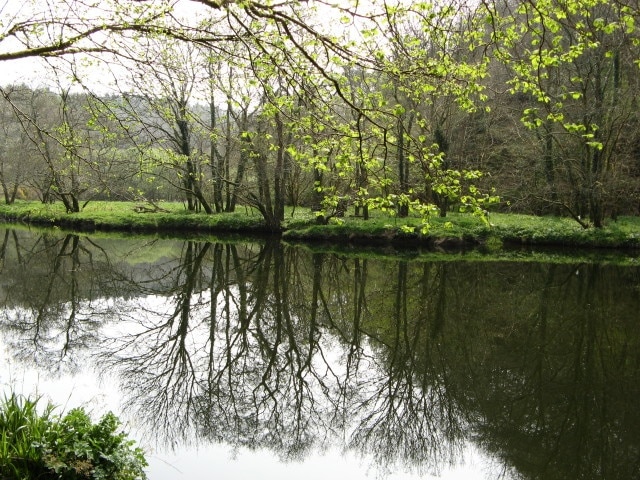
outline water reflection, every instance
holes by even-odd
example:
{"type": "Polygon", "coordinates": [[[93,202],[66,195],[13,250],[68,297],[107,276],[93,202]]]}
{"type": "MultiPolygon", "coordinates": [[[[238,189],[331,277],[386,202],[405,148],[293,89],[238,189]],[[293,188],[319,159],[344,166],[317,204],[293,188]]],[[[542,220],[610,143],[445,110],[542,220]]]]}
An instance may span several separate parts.
{"type": "Polygon", "coordinates": [[[636,405],[640,390],[640,340],[637,324],[640,301],[640,269],[594,264],[384,260],[309,251],[273,242],[246,244],[144,239],[119,240],[82,237],[51,232],[40,234],[6,229],[0,237],[0,297],[6,306],[0,314],[0,327],[12,356],[48,372],[79,369],[89,361],[119,378],[124,409],[160,441],[175,445],[213,442],[251,448],[269,448],[283,459],[297,459],[334,446],[368,454],[383,469],[410,466],[418,471],[437,472],[444,466],[459,461],[468,440],[501,462],[509,476],[525,478],[627,479],[640,477],[640,414],[636,405]]]}

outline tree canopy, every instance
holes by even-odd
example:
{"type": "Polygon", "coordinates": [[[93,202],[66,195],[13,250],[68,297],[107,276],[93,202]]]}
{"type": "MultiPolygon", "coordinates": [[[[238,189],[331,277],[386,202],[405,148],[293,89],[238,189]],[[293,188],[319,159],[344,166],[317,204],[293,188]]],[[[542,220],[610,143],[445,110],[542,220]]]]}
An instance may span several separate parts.
{"type": "MultiPolygon", "coordinates": [[[[638,212],[640,195],[636,102],[638,61],[637,4],[599,0],[482,1],[476,4],[453,0],[435,3],[373,0],[367,2],[163,0],[134,1],[34,0],[20,6],[6,3],[0,12],[0,60],[5,65],[27,58],[42,58],[58,80],[47,85],[58,97],[49,107],[62,112],[52,124],[34,118],[35,104],[15,95],[19,88],[3,86],[1,92],[29,141],[36,146],[52,172],[62,172],[71,188],[51,175],[49,191],[62,200],[72,195],[68,210],[75,211],[93,195],[182,196],[189,209],[210,213],[232,210],[238,202],[258,208],[268,225],[278,230],[287,204],[311,206],[324,223],[352,208],[366,219],[371,209],[381,209],[399,216],[422,214],[426,231],[429,215],[467,210],[485,219],[490,204],[505,209],[542,213],[568,213],[584,226],[602,226],[606,217],[638,212]],[[82,95],[82,115],[71,115],[70,94],[82,95]],[[86,151],[87,138],[101,139],[102,151],[86,151]],[[130,175],[112,175],[117,171],[137,172],[130,175]]],[[[7,142],[0,158],[5,201],[35,186],[25,184],[7,142]]],[[[33,92],[44,86],[29,82],[33,92]]]]}

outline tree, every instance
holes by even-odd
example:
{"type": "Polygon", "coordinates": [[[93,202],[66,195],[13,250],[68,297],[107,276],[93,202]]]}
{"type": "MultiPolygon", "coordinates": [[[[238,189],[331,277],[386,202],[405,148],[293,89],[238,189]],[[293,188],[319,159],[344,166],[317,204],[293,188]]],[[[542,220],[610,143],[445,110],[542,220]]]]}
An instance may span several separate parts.
{"type": "MultiPolygon", "coordinates": [[[[463,2],[452,1],[440,6],[412,5],[404,9],[394,10],[390,21],[392,54],[386,59],[387,81],[383,88],[393,108],[392,113],[397,120],[397,133],[392,137],[398,163],[398,175],[401,186],[400,193],[404,203],[415,197],[418,188],[423,192],[421,200],[445,217],[449,208],[468,210],[483,216],[488,205],[498,200],[493,195],[481,192],[479,183],[483,175],[475,163],[466,161],[468,154],[467,137],[464,133],[465,124],[472,115],[491,109],[487,104],[486,81],[489,63],[482,40],[478,33],[481,19],[475,6],[469,6],[463,2]],[[409,182],[412,163],[417,165],[417,181],[409,182]]],[[[401,214],[407,214],[407,207],[402,207],[401,214]]]]}
{"type": "Polygon", "coordinates": [[[249,128],[254,119],[259,108],[257,99],[258,93],[252,83],[250,68],[242,58],[235,58],[205,49],[206,63],[206,78],[209,88],[206,94],[209,118],[202,122],[209,134],[209,154],[213,187],[213,202],[217,212],[233,212],[240,199],[246,203],[245,178],[249,164],[249,128]]]}
{"type": "Polygon", "coordinates": [[[137,101],[125,103],[127,121],[141,124],[144,135],[131,139],[135,142],[146,142],[146,148],[151,147],[170,150],[155,161],[161,162],[167,160],[174,176],[174,185],[178,186],[184,193],[188,209],[194,211],[204,209],[207,214],[214,213],[204,191],[204,153],[194,148],[194,131],[198,125],[193,103],[198,83],[203,82],[201,58],[196,48],[189,43],[162,42],[151,40],[142,42],[139,46],[147,54],[147,61],[137,63],[130,73],[131,91],[124,94],[130,97],[135,97],[137,101]]]}
{"type": "Polygon", "coordinates": [[[102,1],[99,8],[92,2],[84,0],[38,0],[37,2],[19,3],[5,2],[0,9],[0,53],[0,62],[31,58],[45,58],[71,56],[82,54],[96,55],[101,53],[114,52],[112,40],[128,32],[148,33],[156,30],[159,22],[172,13],[172,5],[153,2],[122,3],[115,0],[102,1]]]}
{"type": "MultiPolygon", "coordinates": [[[[208,58],[227,59],[246,70],[239,77],[248,79],[260,96],[262,130],[240,131],[251,157],[241,157],[239,166],[252,157],[255,167],[257,190],[248,195],[271,229],[279,230],[295,167],[294,160],[302,160],[300,168],[307,167],[312,154],[316,181],[320,178],[322,149],[332,154],[324,160],[337,169],[346,186],[345,199],[327,189],[324,203],[337,206],[342,201],[351,202],[366,216],[370,208],[395,209],[399,203],[424,216],[426,230],[433,200],[412,192],[407,180],[407,162],[421,164],[423,180],[431,190],[455,199],[481,216],[492,197],[481,194],[473,182],[479,174],[474,170],[463,172],[450,168],[419,129],[438,131],[426,125],[429,119],[412,119],[412,132],[402,132],[402,105],[390,104],[379,91],[379,79],[393,79],[406,95],[415,93],[415,103],[422,101],[425,91],[454,96],[462,108],[472,108],[475,96],[481,98],[485,62],[481,57],[460,55],[464,47],[476,52],[482,47],[472,22],[467,22],[460,7],[438,7],[420,3],[408,7],[385,2],[339,6],[317,1],[310,4],[288,1],[273,4],[259,1],[227,2],[196,0],[186,4],[124,3],[110,2],[97,8],[78,0],[66,0],[28,21],[18,17],[8,22],[7,35],[21,39],[23,47],[0,60],[37,56],[58,56],[105,67],[116,57],[127,70],[147,68],[160,84],[158,90],[146,89],[147,103],[156,103],[159,123],[145,133],[156,135],[164,129],[165,140],[173,144],[172,166],[178,173],[189,208],[213,211],[204,189],[204,151],[192,152],[194,117],[189,104],[195,83],[201,79],[189,63],[200,51],[208,58]],[[401,27],[404,22],[418,25],[422,30],[435,32],[425,45],[411,40],[401,27]],[[394,193],[389,152],[396,152],[397,163],[403,163],[399,193],[394,193]],[[335,136],[320,149],[314,140],[322,123],[335,136]],[[294,127],[295,116],[303,110],[313,115],[315,121],[294,127]],[[410,60],[404,65],[398,65],[393,46],[410,60]],[[192,7],[187,17],[180,9],[192,7]],[[350,72],[360,72],[358,83],[350,72]],[[339,32],[331,24],[345,25],[339,32]],[[145,49],[154,45],[153,56],[145,49]],[[40,26],[32,32],[27,26],[40,26]]],[[[214,206],[220,210],[220,185],[230,181],[225,169],[229,162],[210,148],[210,162],[224,170],[213,169],[214,206]]],[[[74,81],[87,83],[87,78],[77,66],[70,72],[74,81]]],[[[145,90],[144,82],[136,82],[135,88],[145,90]]]]}
{"type": "Polygon", "coordinates": [[[594,0],[579,0],[567,3],[545,2],[541,3],[523,2],[512,6],[508,2],[488,4],[488,17],[493,24],[492,38],[496,45],[495,57],[510,69],[511,77],[508,82],[513,93],[525,95],[529,100],[522,116],[523,124],[536,131],[541,147],[544,176],[549,187],[545,202],[560,205],[584,226],[602,227],[607,210],[616,196],[620,152],[618,146],[622,134],[634,119],[637,94],[637,67],[631,65],[638,59],[635,13],[627,6],[594,0]]]}
{"type": "Polygon", "coordinates": [[[20,123],[13,114],[10,101],[17,101],[22,105],[26,106],[28,97],[33,93],[28,87],[22,85],[10,86],[1,92],[7,95],[0,98],[0,183],[5,203],[10,204],[14,202],[18,196],[26,196],[26,191],[29,179],[33,177],[34,164],[32,157],[37,154],[34,147],[20,123]]]}
{"type": "Polygon", "coordinates": [[[21,139],[21,154],[29,157],[19,166],[20,157],[13,159],[13,169],[30,169],[28,178],[23,185],[36,192],[44,203],[56,198],[62,201],[68,212],[78,212],[83,204],[98,196],[108,195],[113,185],[127,181],[131,176],[129,165],[118,153],[119,137],[112,118],[107,115],[102,101],[91,95],[71,91],[71,87],[58,83],[58,93],[45,89],[18,88],[10,87],[1,90],[7,104],[7,122],[5,128],[12,124],[17,128],[16,139],[21,139]]]}

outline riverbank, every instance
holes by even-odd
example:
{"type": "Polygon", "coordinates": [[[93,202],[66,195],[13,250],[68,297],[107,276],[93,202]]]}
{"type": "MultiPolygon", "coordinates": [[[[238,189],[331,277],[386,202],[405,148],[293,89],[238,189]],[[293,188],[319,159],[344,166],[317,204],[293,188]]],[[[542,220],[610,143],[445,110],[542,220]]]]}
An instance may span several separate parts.
{"type": "MultiPolygon", "coordinates": [[[[298,208],[288,210],[281,234],[283,239],[293,242],[315,242],[368,245],[423,246],[431,248],[454,249],[482,246],[494,248],[511,245],[532,245],[586,248],[640,249],[640,217],[622,217],[615,221],[611,221],[602,229],[584,229],[576,222],[567,218],[491,213],[489,225],[471,215],[451,214],[447,218],[432,217],[427,235],[420,233],[420,218],[399,219],[376,212],[369,221],[349,215],[330,225],[316,225],[314,214],[307,209],[298,208]]],[[[241,207],[237,212],[211,215],[189,212],[179,203],[161,203],[162,210],[149,211],[132,202],[91,202],[79,213],[67,214],[61,204],[46,205],[38,202],[19,201],[11,205],[0,205],[0,219],[4,221],[62,228],[82,232],[109,231],[140,233],[156,233],[167,235],[232,233],[241,234],[270,234],[257,211],[241,207]]]]}

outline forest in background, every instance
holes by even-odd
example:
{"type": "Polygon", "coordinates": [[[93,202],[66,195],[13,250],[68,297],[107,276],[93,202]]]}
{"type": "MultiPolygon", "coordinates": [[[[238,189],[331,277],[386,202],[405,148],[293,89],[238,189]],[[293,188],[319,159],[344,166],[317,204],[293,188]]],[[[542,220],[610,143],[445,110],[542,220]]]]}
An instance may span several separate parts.
{"type": "Polygon", "coordinates": [[[374,208],[398,216],[445,216],[450,211],[467,211],[482,216],[488,209],[537,214],[569,215],[585,227],[602,227],[608,218],[640,214],[640,145],[638,105],[640,48],[637,21],[640,15],[638,3],[595,0],[498,0],[479,2],[357,2],[183,1],[101,2],[99,7],[83,0],[36,0],[13,12],[7,4],[0,11],[0,62],[4,70],[23,58],[38,58],[47,74],[27,82],[0,86],[0,182],[6,204],[24,198],[63,202],[68,212],[76,212],[93,199],[136,200],[160,208],[160,200],[182,200],[188,210],[210,214],[234,211],[239,205],[257,208],[269,228],[280,229],[286,205],[312,207],[322,223],[349,210],[366,219],[374,208]]]}

